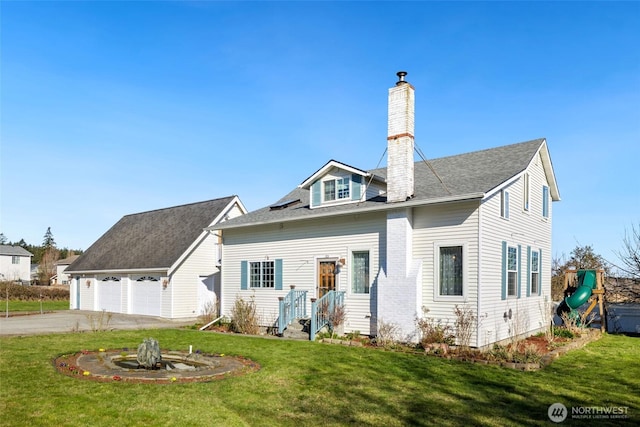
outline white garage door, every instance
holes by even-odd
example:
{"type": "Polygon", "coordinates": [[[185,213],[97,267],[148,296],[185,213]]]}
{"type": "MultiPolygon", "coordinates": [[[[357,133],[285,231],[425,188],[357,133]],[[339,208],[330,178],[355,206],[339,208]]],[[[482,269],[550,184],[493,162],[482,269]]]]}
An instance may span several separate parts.
{"type": "Polygon", "coordinates": [[[139,278],[131,284],[132,288],[132,310],[134,314],[161,316],[161,304],[162,286],[159,278],[150,276],[145,276],[140,278],[139,278]]]}
{"type": "Polygon", "coordinates": [[[104,310],[110,312],[114,312],[118,313],[121,312],[121,299],[122,301],[121,293],[122,289],[120,279],[116,277],[106,277],[98,282],[98,306],[100,310],[104,310]]]}

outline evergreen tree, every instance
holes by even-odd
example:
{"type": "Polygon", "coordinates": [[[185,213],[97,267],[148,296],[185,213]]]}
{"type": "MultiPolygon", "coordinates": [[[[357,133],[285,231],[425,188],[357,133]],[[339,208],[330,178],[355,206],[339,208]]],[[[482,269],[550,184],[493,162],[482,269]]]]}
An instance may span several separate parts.
{"type": "Polygon", "coordinates": [[[4,234],[5,233],[0,233],[0,244],[5,245],[5,244],[9,244],[8,240],[4,234]]]}
{"type": "Polygon", "coordinates": [[[46,232],[44,236],[43,244],[41,245],[46,249],[48,249],[56,246],[56,244],[51,231],[51,227],[48,227],[46,232]]]}

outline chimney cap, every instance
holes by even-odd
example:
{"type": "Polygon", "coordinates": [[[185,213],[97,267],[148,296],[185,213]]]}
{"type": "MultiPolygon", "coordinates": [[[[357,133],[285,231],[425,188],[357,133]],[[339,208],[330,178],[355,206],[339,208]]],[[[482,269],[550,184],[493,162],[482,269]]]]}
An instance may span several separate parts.
{"type": "Polygon", "coordinates": [[[397,75],[399,79],[396,83],[397,86],[407,83],[404,79],[405,77],[408,73],[405,71],[400,71],[395,74],[397,75]]]}

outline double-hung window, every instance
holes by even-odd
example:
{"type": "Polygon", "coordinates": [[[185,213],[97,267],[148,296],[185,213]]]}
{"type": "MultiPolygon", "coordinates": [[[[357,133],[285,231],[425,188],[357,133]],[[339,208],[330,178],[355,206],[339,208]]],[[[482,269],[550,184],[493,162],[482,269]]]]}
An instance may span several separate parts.
{"type": "Polygon", "coordinates": [[[507,250],[507,296],[511,297],[517,295],[518,259],[518,252],[516,247],[509,246],[507,250]]]}
{"type": "Polygon", "coordinates": [[[464,251],[461,245],[455,245],[447,246],[443,245],[436,247],[438,260],[437,263],[438,272],[437,276],[438,284],[438,296],[446,297],[455,296],[463,296],[464,278],[464,261],[463,257],[464,251]]]}
{"type": "Polygon", "coordinates": [[[20,256],[12,256],[12,264],[20,264],[20,256]]]}
{"type": "Polygon", "coordinates": [[[258,261],[249,263],[249,283],[251,288],[273,288],[275,283],[275,270],[274,261],[258,261]]]}
{"type": "Polygon", "coordinates": [[[324,202],[339,200],[350,199],[350,178],[346,177],[345,178],[341,178],[329,180],[323,182],[324,196],[324,202]]]}
{"type": "Polygon", "coordinates": [[[539,290],[539,282],[540,266],[539,251],[531,251],[531,264],[530,269],[531,267],[530,288],[530,294],[534,295],[538,294],[539,290]]]}
{"type": "Polygon", "coordinates": [[[370,270],[369,251],[354,251],[352,254],[352,281],[351,292],[357,294],[368,294],[370,291],[369,286],[370,270]]]}

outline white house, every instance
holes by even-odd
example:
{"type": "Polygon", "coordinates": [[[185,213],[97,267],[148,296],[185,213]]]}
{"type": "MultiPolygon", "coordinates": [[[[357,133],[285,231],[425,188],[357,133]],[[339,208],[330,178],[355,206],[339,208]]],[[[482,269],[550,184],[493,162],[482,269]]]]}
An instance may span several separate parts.
{"type": "Polygon", "coordinates": [[[388,105],[387,167],[373,170],[360,169],[334,160],[329,161],[276,203],[219,225],[223,235],[222,314],[228,316],[237,297],[255,301],[263,326],[274,326],[284,319],[287,325],[290,320],[280,306],[304,305],[302,299],[291,304],[292,292],[302,296],[306,305],[332,291],[344,296],[343,306],[346,313],[345,332],[358,331],[363,334],[376,335],[378,324],[396,325],[405,340],[418,340],[416,321],[426,307],[429,316],[453,324],[455,306],[470,308],[480,319],[472,336],[472,346],[482,347],[517,335],[528,335],[540,330],[549,323],[552,202],[560,199],[546,140],[540,139],[428,161],[414,161],[414,89],[401,72],[399,81],[389,90],[388,105]]]}
{"type": "Polygon", "coordinates": [[[167,318],[193,318],[204,312],[217,311],[220,267],[219,234],[214,231],[206,229],[247,212],[237,195],[218,199],[124,216],[64,271],[73,277],[70,288],[70,309],[76,309],[159,316],[167,318]]]}
{"type": "Polygon", "coordinates": [[[19,246],[5,245],[0,245],[0,280],[5,281],[20,281],[26,284],[29,284],[31,280],[31,258],[33,255],[25,249],[19,246]]]}
{"type": "Polygon", "coordinates": [[[56,274],[51,278],[52,284],[59,284],[66,285],[70,284],[71,276],[64,271],[81,255],[72,255],[62,259],[55,262],[56,270],[56,274]]]}

